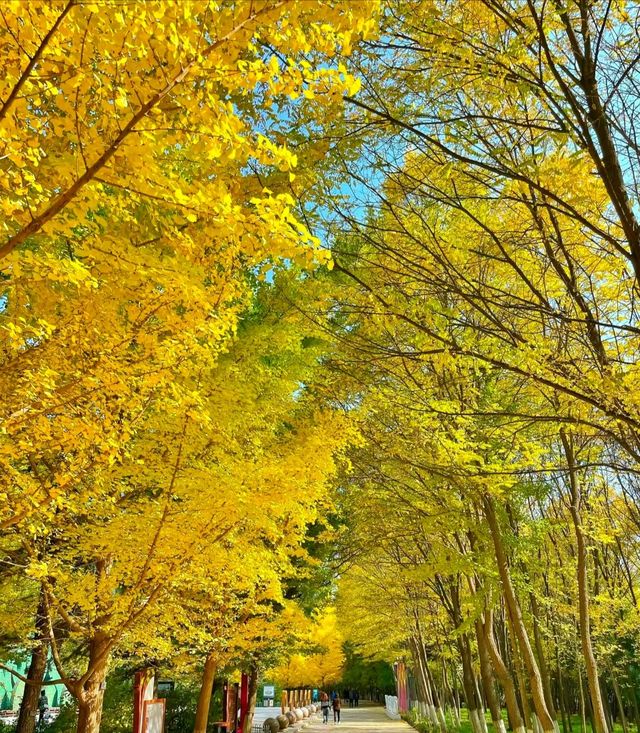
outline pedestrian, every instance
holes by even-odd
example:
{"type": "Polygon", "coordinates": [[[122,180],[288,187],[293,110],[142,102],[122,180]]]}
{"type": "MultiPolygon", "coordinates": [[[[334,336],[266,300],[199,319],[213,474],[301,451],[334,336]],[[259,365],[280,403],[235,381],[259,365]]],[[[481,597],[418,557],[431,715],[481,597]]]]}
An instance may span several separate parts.
{"type": "Polygon", "coordinates": [[[359,707],[359,692],[357,689],[354,694],[355,696],[355,707],[359,707]]]}
{"type": "Polygon", "coordinates": [[[333,709],[334,723],[340,723],[341,703],[339,696],[338,697],[337,693],[332,702],[333,709]]]}
{"type": "Polygon", "coordinates": [[[326,692],[322,691],[320,695],[320,701],[323,718],[323,724],[328,724],[328,720],[330,703],[329,698],[326,692]]]}
{"type": "Polygon", "coordinates": [[[38,724],[41,725],[43,721],[45,715],[48,709],[48,699],[45,690],[41,690],[40,696],[38,701],[38,705],[39,715],[38,724]]]}
{"type": "Polygon", "coordinates": [[[351,689],[349,693],[349,699],[348,697],[349,703],[349,707],[352,708],[355,706],[355,690],[351,689]]]}

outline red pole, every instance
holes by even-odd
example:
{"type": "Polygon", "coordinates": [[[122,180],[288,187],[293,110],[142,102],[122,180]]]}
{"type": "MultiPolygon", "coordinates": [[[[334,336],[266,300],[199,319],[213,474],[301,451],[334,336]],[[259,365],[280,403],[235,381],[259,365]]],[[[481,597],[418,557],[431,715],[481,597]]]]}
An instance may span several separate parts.
{"type": "Polygon", "coordinates": [[[134,679],[134,699],[133,722],[133,733],[142,733],[142,722],[144,700],[153,698],[153,694],[147,690],[149,683],[153,681],[154,673],[152,669],[146,669],[136,672],[134,679]]]}
{"type": "Polygon", "coordinates": [[[239,733],[243,733],[244,729],[244,723],[247,716],[249,700],[248,677],[247,673],[242,673],[241,678],[240,701],[240,710],[239,733]]]}

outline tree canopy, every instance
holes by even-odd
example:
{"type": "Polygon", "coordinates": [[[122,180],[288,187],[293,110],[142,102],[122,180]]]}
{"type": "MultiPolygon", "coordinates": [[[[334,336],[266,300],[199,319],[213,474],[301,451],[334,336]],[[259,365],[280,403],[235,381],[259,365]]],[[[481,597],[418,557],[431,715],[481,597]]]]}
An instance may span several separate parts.
{"type": "Polygon", "coordinates": [[[337,0],[143,1],[16,0],[0,7],[0,181],[3,217],[0,247],[0,510],[2,656],[32,655],[18,733],[33,731],[33,693],[42,684],[47,653],[77,706],[79,733],[99,731],[106,677],[114,667],[164,666],[192,679],[204,668],[194,731],[204,733],[215,672],[247,671],[254,695],[259,674],[268,671],[279,684],[389,689],[389,664],[407,665],[414,723],[443,731],[460,726],[463,701],[473,733],[487,733],[486,710],[496,732],[571,733],[575,715],[596,733],[640,725],[639,509],[640,415],[638,389],[640,237],[638,108],[640,8],[621,0],[337,0]]]}

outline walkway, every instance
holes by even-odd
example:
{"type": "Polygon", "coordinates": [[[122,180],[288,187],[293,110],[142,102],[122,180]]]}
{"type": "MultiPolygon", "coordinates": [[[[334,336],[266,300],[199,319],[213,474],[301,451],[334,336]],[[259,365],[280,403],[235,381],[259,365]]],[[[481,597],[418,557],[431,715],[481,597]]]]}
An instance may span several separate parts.
{"type": "Polygon", "coordinates": [[[402,720],[392,720],[388,718],[383,706],[351,708],[347,707],[342,707],[340,724],[334,724],[332,712],[330,711],[329,724],[324,726],[321,722],[310,725],[304,729],[304,733],[415,733],[414,729],[402,720]]]}

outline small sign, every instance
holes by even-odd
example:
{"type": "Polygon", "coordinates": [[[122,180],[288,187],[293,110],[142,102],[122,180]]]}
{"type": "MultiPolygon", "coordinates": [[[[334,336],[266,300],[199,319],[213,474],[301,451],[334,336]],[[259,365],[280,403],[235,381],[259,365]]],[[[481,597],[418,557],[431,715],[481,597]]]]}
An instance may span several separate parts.
{"type": "Polygon", "coordinates": [[[175,688],[175,682],[172,680],[159,680],[157,683],[157,690],[158,694],[162,693],[164,694],[173,692],[175,688]]]}
{"type": "Polygon", "coordinates": [[[153,699],[144,701],[143,728],[143,733],[164,733],[165,701],[164,699],[153,699]]]}
{"type": "Polygon", "coordinates": [[[275,686],[271,685],[264,685],[263,688],[263,698],[268,698],[273,699],[275,695],[275,686]]]}

